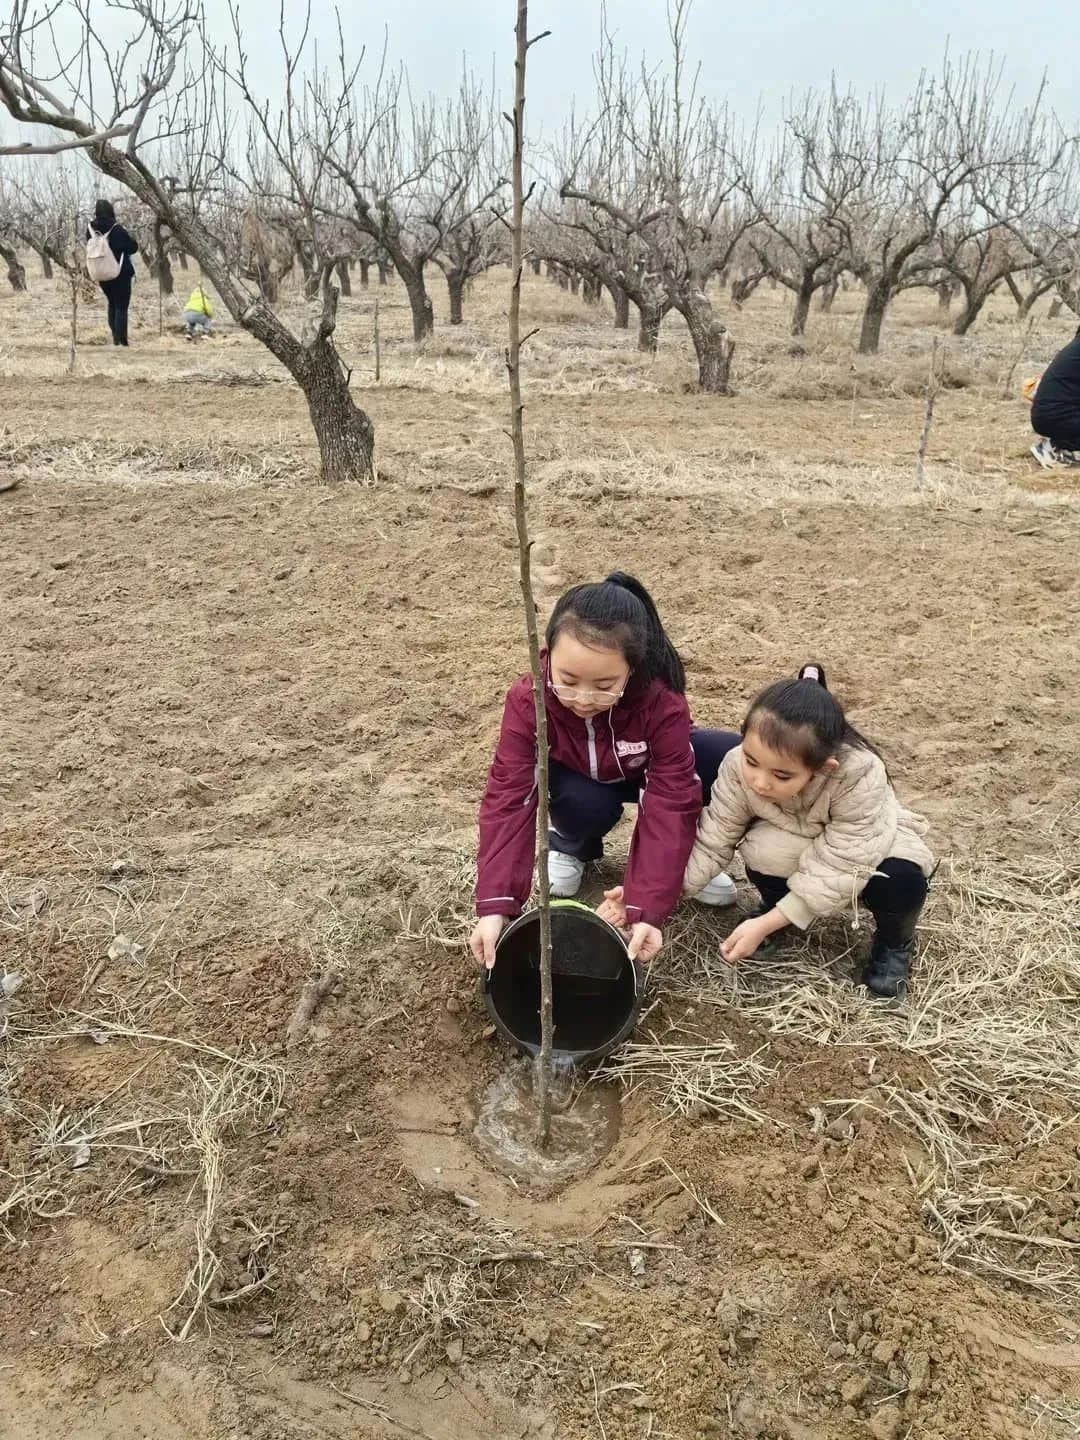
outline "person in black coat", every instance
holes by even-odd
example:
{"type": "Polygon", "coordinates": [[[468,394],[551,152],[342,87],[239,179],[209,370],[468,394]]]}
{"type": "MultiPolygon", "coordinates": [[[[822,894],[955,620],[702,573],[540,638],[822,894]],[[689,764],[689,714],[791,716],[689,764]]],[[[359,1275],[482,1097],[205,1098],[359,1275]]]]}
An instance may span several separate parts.
{"type": "Polygon", "coordinates": [[[138,244],[128,230],[118,223],[113,206],[108,200],[100,199],[96,202],[94,216],[89,225],[91,231],[107,236],[110,249],[122,267],[116,279],[99,282],[108,302],[108,322],[114,345],[128,347],[128,314],[135,271],[131,257],[138,252],[138,244]]]}
{"type": "Polygon", "coordinates": [[[1080,466],[1080,329],[1076,337],[1059,352],[1039,379],[1032,406],[1032,426],[1041,438],[1032,448],[1032,454],[1045,469],[1061,465],[1080,466]]]}

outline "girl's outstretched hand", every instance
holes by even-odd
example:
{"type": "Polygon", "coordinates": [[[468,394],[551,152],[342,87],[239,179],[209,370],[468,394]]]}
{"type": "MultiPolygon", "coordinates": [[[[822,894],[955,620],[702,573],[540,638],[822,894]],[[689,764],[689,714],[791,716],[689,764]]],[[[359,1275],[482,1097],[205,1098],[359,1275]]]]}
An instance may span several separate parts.
{"type": "Polygon", "coordinates": [[[496,915],[481,917],[473,930],[470,942],[471,951],[478,962],[491,969],[495,962],[495,946],[507,922],[507,917],[496,915]]]}
{"type": "Polygon", "coordinates": [[[627,930],[627,915],[626,908],[623,902],[624,890],[622,886],[617,886],[612,889],[604,892],[604,901],[597,909],[597,914],[609,924],[620,930],[627,930]]]}
{"type": "Polygon", "coordinates": [[[629,958],[643,964],[650,964],[663,949],[663,934],[658,928],[644,923],[640,923],[633,926],[628,947],[629,958]]]}
{"type": "Polygon", "coordinates": [[[766,915],[746,919],[734,929],[720,947],[721,956],[729,965],[753,955],[766,938],[785,926],[788,922],[781,912],[775,909],[766,915]]]}

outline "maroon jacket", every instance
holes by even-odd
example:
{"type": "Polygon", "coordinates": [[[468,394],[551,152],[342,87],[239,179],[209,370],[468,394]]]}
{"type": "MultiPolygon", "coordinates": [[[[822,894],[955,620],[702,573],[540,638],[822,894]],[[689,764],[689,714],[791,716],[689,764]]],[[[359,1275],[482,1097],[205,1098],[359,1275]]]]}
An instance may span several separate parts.
{"type": "MultiPolygon", "coordinates": [[[[546,684],[545,694],[550,758],[565,767],[604,783],[640,781],[639,817],[632,837],[624,886],[629,921],[661,927],[677,904],[702,805],[702,792],[690,739],[691,716],[686,699],[657,679],[641,692],[629,692],[610,710],[586,722],[564,707],[546,684]]],[[[519,915],[532,889],[537,808],[535,716],[531,676],[524,676],[510,689],[505,702],[500,736],[480,810],[476,906],[478,915],[519,915]]]]}

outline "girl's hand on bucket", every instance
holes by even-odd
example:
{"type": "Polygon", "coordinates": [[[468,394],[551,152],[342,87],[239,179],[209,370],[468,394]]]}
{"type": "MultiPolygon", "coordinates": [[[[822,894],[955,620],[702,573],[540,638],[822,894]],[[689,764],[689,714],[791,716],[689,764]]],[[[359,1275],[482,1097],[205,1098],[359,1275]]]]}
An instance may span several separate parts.
{"type": "Polygon", "coordinates": [[[624,890],[622,886],[617,886],[612,889],[604,892],[604,901],[597,909],[598,916],[617,929],[626,931],[627,927],[627,915],[626,908],[623,902],[624,890]]]}
{"type": "Polygon", "coordinates": [[[495,947],[500,936],[507,923],[506,917],[496,915],[482,917],[475,927],[470,940],[471,951],[478,962],[491,969],[495,962],[495,947]]]}
{"type": "Polygon", "coordinates": [[[663,948],[663,933],[655,927],[644,923],[639,923],[632,928],[628,949],[630,958],[644,964],[650,964],[663,948]]]}

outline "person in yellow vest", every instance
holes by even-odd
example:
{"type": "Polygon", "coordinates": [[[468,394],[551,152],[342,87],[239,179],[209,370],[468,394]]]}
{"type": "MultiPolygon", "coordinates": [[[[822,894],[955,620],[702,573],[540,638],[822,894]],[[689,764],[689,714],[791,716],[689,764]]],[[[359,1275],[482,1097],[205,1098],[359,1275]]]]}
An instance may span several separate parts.
{"type": "Polygon", "coordinates": [[[193,341],[200,335],[206,335],[210,333],[213,314],[213,305],[200,282],[192,293],[184,309],[183,316],[186,338],[193,341]]]}

